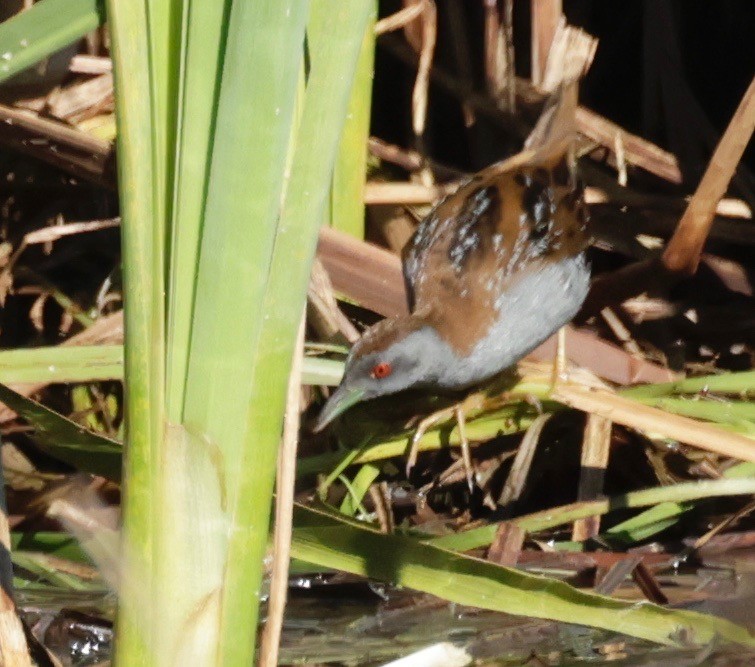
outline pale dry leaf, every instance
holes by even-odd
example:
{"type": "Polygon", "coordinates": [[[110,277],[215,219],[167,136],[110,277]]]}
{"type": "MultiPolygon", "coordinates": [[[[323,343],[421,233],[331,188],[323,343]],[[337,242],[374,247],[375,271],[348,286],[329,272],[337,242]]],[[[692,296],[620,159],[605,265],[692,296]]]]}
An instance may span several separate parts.
{"type": "Polygon", "coordinates": [[[48,480],[40,473],[36,469],[27,457],[13,444],[7,443],[2,445],[1,454],[2,462],[6,484],[11,488],[17,491],[31,490],[32,491],[41,491],[46,485],[48,480]]]}

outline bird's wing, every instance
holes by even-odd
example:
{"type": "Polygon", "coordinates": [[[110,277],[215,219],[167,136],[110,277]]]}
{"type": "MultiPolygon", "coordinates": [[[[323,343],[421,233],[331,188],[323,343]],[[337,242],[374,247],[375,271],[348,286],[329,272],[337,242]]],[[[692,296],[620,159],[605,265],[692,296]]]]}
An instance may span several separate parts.
{"type": "Polygon", "coordinates": [[[454,193],[442,200],[423,221],[403,251],[403,271],[410,310],[434,313],[454,313],[454,323],[443,321],[435,323],[453,342],[465,347],[485,333],[495,317],[495,298],[523,273],[534,268],[548,256],[577,254],[586,245],[585,218],[581,188],[577,183],[574,171],[573,148],[577,99],[577,80],[571,79],[562,84],[547,103],[546,108],[527,141],[523,152],[487,168],[466,182],[454,193]]]}

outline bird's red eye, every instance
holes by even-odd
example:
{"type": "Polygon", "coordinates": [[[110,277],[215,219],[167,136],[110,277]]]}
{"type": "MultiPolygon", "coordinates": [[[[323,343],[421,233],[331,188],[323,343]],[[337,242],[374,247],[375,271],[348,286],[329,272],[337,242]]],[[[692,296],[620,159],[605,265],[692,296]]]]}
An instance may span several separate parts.
{"type": "Polygon", "coordinates": [[[392,371],[392,368],[390,364],[386,362],[382,362],[375,365],[372,370],[371,374],[373,378],[378,379],[382,379],[390,375],[392,371]]]}

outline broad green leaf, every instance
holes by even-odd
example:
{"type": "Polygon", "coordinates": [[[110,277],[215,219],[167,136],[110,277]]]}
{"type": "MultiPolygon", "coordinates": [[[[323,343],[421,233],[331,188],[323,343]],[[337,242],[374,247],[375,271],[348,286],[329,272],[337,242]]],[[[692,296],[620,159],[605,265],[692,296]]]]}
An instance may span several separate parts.
{"type": "Polygon", "coordinates": [[[371,0],[375,7],[366,28],[358,59],[357,66],[348,106],[337,158],[333,174],[332,197],[330,204],[331,218],[330,222],[333,227],[361,239],[364,235],[364,219],[365,213],[364,198],[367,158],[367,144],[369,136],[375,42],[374,24],[377,4],[375,0],[371,0]]]}
{"type": "Polygon", "coordinates": [[[181,67],[178,87],[175,176],[170,234],[168,331],[169,335],[166,380],[168,388],[167,405],[169,419],[178,423],[183,412],[185,386],[200,246],[209,176],[223,60],[223,50],[230,0],[197,0],[184,3],[182,20],[181,67]]]}
{"type": "MultiPolygon", "coordinates": [[[[261,300],[252,314],[259,326],[249,329],[254,352],[251,374],[253,388],[246,422],[247,441],[237,469],[245,473],[237,477],[237,470],[227,470],[228,477],[238,482],[231,509],[232,525],[222,616],[243,625],[254,623],[254,614],[238,616],[245,603],[243,598],[248,591],[258,591],[261,582],[259,569],[264,553],[264,539],[268,515],[260,510],[271,497],[277,448],[280,436],[289,369],[317,242],[317,232],[323,218],[339,136],[342,129],[357,57],[371,8],[367,0],[335,4],[325,0],[313,0],[308,29],[309,47],[313,55],[300,120],[292,147],[290,177],[282,190],[285,194],[268,263],[262,265],[266,270],[261,300]]],[[[243,663],[247,655],[228,625],[228,632],[222,639],[221,654],[226,661],[243,663]]]]}
{"type": "Polygon", "coordinates": [[[295,527],[291,550],[294,557],[313,563],[419,590],[460,604],[509,613],[607,629],[666,645],[679,644],[687,639],[701,646],[717,638],[755,647],[755,639],[747,629],[723,619],[693,612],[671,609],[648,603],[639,604],[581,591],[561,581],[499,566],[491,562],[458,554],[404,537],[387,536],[352,522],[339,521],[331,515],[297,505],[295,512],[295,527]]]}

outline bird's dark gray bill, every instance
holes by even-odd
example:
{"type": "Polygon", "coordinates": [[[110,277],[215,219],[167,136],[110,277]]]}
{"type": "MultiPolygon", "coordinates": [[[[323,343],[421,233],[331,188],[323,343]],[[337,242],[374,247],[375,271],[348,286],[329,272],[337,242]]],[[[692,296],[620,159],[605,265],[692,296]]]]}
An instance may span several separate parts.
{"type": "Polygon", "coordinates": [[[337,390],[327,401],[320,415],[314,428],[315,433],[321,431],[337,417],[354,405],[362,400],[365,392],[361,389],[357,389],[341,386],[337,390]]]}

